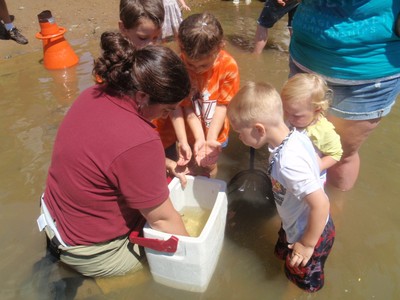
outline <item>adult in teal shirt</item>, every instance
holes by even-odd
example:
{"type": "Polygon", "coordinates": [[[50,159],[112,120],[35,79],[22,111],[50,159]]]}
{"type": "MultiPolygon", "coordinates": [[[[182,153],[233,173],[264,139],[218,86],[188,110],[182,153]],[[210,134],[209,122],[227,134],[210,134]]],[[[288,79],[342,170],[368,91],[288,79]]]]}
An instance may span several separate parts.
{"type": "Polygon", "coordinates": [[[336,130],[340,136],[344,153],[340,162],[328,170],[328,183],[342,190],[348,190],[352,188],[358,177],[360,163],[359,150],[363,143],[380,122],[381,118],[389,113],[400,91],[400,34],[399,30],[400,1],[396,0],[303,0],[299,6],[293,21],[293,32],[290,48],[290,75],[300,72],[318,73],[323,76],[333,91],[333,99],[328,114],[328,118],[335,126],[336,130]]]}

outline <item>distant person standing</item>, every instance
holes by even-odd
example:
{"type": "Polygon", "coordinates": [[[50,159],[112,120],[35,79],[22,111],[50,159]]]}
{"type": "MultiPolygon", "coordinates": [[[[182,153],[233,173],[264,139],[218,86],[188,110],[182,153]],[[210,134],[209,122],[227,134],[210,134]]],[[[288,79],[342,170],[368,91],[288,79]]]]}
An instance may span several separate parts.
{"type": "Polygon", "coordinates": [[[165,15],[164,22],[162,28],[162,40],[164,41],[169,38],[174,38],[177,36],[180,23],[182,22],[182,14],[181,10],[191,11],[191,10],[184,0],[163,0],[164,9],[165,11],[165,15]],[[180,7],[178,4],[179,1],[180,7]]]}
{"type": "Polygon", "coordinates": [[[14,25],[9,14],[7,6],[5,0],[0,0],[0,18],[3,23],[7,33],[6,34],[6,38],[9,39],[13,40],[20,44],[28,44],[28,41],[20,32],[14,25]]]}
{"type": "Polygon", "coordinates": [[[261,54],[268,41],[268,34],[269,28],[272,28],[276,22],[280,19],[288,12],[288,26],[290,34],[291,32],[291,24],[294,14],[299,3],[297,0],[266,0],[264,7],[257,22],[258,23],[254,42],[254,47],[253,54],[261,54]]]}

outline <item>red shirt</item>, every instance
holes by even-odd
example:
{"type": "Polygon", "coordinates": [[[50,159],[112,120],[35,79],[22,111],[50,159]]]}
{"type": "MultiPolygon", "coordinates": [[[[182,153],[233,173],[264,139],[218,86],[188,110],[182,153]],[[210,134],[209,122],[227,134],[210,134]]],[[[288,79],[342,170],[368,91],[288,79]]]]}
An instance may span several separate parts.
{"type": "Polygon", "coordinates": [[[152,124],[138,115],[136,103],[127,97],[121,98],[105,93],[101,86],[94,86],[84,91],[73,104],[59,128],[54,147],[51,165],[49,169],[45,192],[45,201],[64,242],[69,245],[87,245],[111,240],[126,234],[133,228],[140,215],[138,209],[153,207],[160,204],[168,198],[169,194],[165,173],[165,160],[164,151],[159,137],[152,124]]]}

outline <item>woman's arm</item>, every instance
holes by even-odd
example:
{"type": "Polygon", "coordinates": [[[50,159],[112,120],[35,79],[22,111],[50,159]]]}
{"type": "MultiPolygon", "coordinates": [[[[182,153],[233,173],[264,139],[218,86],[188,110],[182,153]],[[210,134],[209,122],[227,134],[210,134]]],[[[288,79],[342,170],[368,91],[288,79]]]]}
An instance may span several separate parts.
{"type": "Polygon", "coordinates": [[[118,187],[126,202],[126,206],[132,209],[138,208],[152,228],[169,233],[188,235],[179,214],[174,208],[169,198],[169,191],[166,182],[166,161],[163,147],[154,129],[149,127],[146,133],[154,137],[149,141],[133,147],[119,155],[110,166],[107,176],[114,186],[118,187]],[[152,207],[143,209],[139,207],[145,203],[158,203],[152,207]]]}
{"type": "Polygon", "coordinates": [[[140,211],[151,227],[153,229],[167,233],[181,235],[186,236],[190,236],[187,232],[183,222],[180,214],[176,211],[171,202],[170,198],[159,205],[155,207],[150,208],[142,209],[140,211]]]}

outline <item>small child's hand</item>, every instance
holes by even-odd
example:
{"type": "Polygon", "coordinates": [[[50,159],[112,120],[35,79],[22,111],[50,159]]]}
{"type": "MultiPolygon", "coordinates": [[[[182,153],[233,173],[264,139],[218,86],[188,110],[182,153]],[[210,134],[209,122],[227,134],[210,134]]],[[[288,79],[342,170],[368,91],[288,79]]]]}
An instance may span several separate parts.
{"type": "Polygon", "coordinates": [[[192,151],[189,145],[190,144],[179,144],[178,147],[178,160],[177,162],[178,166],[184,166],[188,164],[192,156],[192,151]]]}
{"type": "Polygon", "coordinates": [[[185,4],[186,5],[182,5],[181,8],[182,10],[191,11],[190,7],[185,4]]]}
{"type": "Polygon", "coordinates": [[[285,6],[286,5],[286,1],[288,0],[277,0],[277,3],[281,5],[281,6],[285,6]]]}
{"type": "Polygon", "coordinates": [[[180,9],[182,10],[191,11],[190,7],[186,5],[188,4],[185,3],[185,1],[179,1],[181,2],[181,6],[180,9]]]}
{"type": "Polygon", "coordinates": [[[301,265],[303,268],[306,265],[312,256],[314,249],[313,247],[307,247],[298,242],[297,242],[293,244],[289,244],[287,248],[292,249],[292,251],[290,259],[290,266],[293,267],[297,267],[301,265]]]}
{"type": "Polygon", "coordinates": [[[214,141],[206,141],[203,145],[199,150],[196,156],[196,161],[199,166],[206,167],[211,165],[216,164],[217,161],[220,153],[222,151],[220,142],[214,141]]]}
{"type": "Polygon", "coordinates": [[[205,140],[201,139],[202,140],[196,140],[193,147],[193,153],[196,158],[199,154],[201,148],[202,149],[205,143],[206,143],[205,140]]]}

